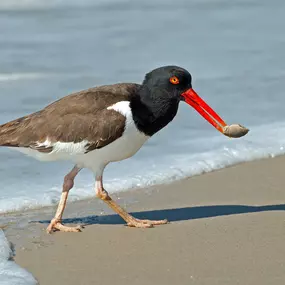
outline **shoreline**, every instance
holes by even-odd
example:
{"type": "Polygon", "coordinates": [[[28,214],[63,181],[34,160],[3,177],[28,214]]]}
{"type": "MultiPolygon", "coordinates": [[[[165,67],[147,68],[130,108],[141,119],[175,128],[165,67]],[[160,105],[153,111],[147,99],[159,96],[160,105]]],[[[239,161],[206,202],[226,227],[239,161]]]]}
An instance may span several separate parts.
{"type": "Polygon", "coordinates": [[[14,224],[8,226],[5,230],[6,237],[15,245],[16,252],[15,261],[34,275],[41,284],[114,284],[171,284],[175,282],[181,284],[265,284],[281,284],[285,277],[285,252],[283,244],[285,233],[285,195],[284,191],[285,178],[282,170],[285,165],[285,156],[243,163],[168,184],[153,186],[149,188],[113,193],[112,197],[130,212],[139,218],[156,219],[167,218],[171,224],[158,226],[152,229],[136,229],[125,227],[121,218],[113,213],[103,202],[96,199],[89,199],[68,203],[63,222],[73,224],[84,223],[85,227],[82,233],[55,233],[51,235],[46,234],[45,229],[48,222],[53,216],[56,206],[34,211],[20,213],[14,224]]]}
{"type": "MultiPolygon", "coordinates": [[[[206,174],[213,173],[229,168],[253,162],[256,162],[279,157],[285,156],[285,154],[280,154],[278,155],[258,158],[253,160],[237,162],[223,167],[200,173],[187,177],[183,177],[175,179],[169,181],[165,181],[162,183],[152,184],[148,186],[136,187],[129,188],[112,192],[113,191],[108,191],[112,197],[119,196],[123,193],[129,193],[128,196],[132,194],[132,193],[136,193],[140,191],[154,191],[157,187],[161,188],[162,186],[166,186],[188,180],[194,178],[192,177],[197,177],[202,176],[206,174]]],[[[6,212],[0,212],[0,229],[2,225],[3,229],[6,227],[5,222],[6,218],[12,217],[13,218],[17,217],[22,216],[23,213],[33,216],[33,213],[37,212],[41,213],[48,212],[53,208],[55,212],[58,205],[58,201],[54,204],[46,205],[27,208],[14,210],[10,210],[6,212]],[[3,218],[2,224],[1,222],[1,218],[3,218]]],[[[67,204],[68,205],[80,203],[88,203],[93,200],[97,199],[94,191],[94,196],[81,197],[75,200],[68,199],[67,204]]],[[[77,190],[75,185],[71,192],[75,192],[75,194],[77,190]]]]}

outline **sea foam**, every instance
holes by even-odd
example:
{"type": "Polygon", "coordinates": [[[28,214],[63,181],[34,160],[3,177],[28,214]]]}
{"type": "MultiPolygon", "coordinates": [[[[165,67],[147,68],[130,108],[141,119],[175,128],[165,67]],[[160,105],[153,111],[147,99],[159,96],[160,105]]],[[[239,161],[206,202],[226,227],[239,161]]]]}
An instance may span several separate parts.
{"type": "Polygon", "coordinates": [[[0,284],[3,285],[33,285],[38,284],[36,280],[34,278],[30,273],[19,266],[13,261],[13,253],[11,249],[8,241],[5,236],[3,231],[0,228],[0,284]]]}

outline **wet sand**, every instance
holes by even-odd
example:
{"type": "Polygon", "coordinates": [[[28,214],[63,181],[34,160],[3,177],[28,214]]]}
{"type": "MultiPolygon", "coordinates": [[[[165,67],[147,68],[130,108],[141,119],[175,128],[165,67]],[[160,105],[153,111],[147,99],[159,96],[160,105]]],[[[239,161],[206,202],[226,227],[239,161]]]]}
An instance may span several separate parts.
{"type": "Polygon", "coordinates": [[[47,208],[40,211],[35,211],[11,218],[12,223],[6,230],[7,238],[15,244],[16,254],[15,259],[17,263],[31,272],[39,281],[40,285],[51,284],[55,285],[124,284],[154,284],[158,285],[173,284],[186,285],[190,284],[233,285],[237,284],[280,285],[285,281],[285,156],[242,164],[169,184],[113,195],[116,200],[139,218],[160,219],[167,218],[171,223],[150,229],[138,229],[125,227],[123,221],[110,210],[100,201],[93,199],[68,204],[65,216],[67,223],[82,223],[86,224],[82,233],[55,233],[49,236],[45,232],[48,219],[52,218],[55,208],[47,208]],[[26,219],[32,223],[26,224],[26,219]]]}

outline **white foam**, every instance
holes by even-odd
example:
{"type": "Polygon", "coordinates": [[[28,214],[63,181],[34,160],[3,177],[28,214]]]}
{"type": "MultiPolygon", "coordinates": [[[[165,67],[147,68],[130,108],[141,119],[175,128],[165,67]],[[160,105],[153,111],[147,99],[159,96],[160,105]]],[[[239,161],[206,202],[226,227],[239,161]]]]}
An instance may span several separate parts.
{"type": "Polygon", "coordinates": [[[2,230],[0,228],[0,284],[3,285],[32,285],[37,284],[37,282],[31,274],[22,268],[20,267],[12,260],[13,254],[8,242],[2,230]]]}

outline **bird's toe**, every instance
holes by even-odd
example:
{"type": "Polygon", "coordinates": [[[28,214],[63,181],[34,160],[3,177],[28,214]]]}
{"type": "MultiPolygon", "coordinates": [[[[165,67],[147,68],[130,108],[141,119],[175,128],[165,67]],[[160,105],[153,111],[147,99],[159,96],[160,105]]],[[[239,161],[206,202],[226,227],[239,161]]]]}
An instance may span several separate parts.
{"type": "Polygon", "coordinates": [[[134,219],[134,220],[126,224],[130,227],[143,228],[151,228],[155,226],[156,225],[160,225],[169,223],[167,219],[161,220],[146,220],[134,219]]]}
{"type": "Polygon", "coordinates": [[[83,227],[84,226],[78,225],[74,227],[71,227],[63,225],[61,222],[52,220],[50,224],[47,228],[47,233],[51,234],[51,233],[56,231],[69,232],[81,232],[81,231],[83,227]]]}

